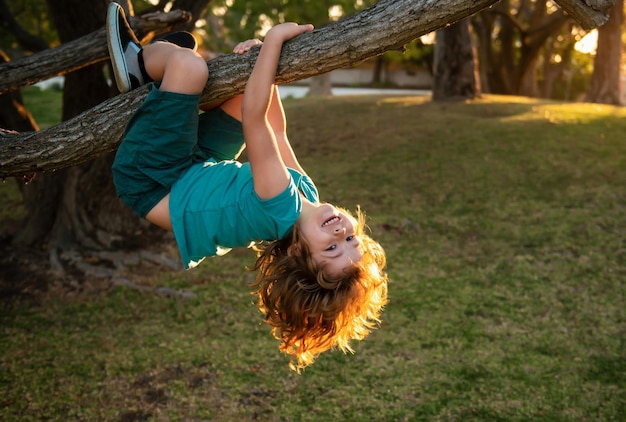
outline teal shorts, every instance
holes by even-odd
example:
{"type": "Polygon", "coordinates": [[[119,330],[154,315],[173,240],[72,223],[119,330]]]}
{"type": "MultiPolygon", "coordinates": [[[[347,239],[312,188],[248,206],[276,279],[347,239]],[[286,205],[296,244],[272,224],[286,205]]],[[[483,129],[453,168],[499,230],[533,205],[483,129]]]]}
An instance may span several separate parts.
{"type": "Polygon", "coordinates": [[[236,159],[244,148],[243,130],[240,122],[219,108],[199,114],[198,108],[200,96],[161,91],[152,83],[147,97],[131,118],[126,128],[123,140],[118,149],[112,169],[114,182],[118,195],[126,205],[143,218],[165,196],[169,193],[172,185],[193,163],[211,160],[218,161],[236,159]]]}

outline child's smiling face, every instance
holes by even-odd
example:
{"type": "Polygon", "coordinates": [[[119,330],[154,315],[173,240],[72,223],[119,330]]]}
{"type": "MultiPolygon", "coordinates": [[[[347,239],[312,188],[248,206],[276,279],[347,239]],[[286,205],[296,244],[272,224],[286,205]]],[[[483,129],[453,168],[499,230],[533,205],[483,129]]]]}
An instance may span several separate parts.
{"type": "Polygon", "coordinates": [[[299,230],[310,251],[312,257],[319,265],[324,267],[332,276],[339,276],[349,269],[363,257],[363,253],[359,239],[359,229],[357,221],[351,216],[329,204],[317,204],[312,207],[304,209],[299,222],[299,230]]]}

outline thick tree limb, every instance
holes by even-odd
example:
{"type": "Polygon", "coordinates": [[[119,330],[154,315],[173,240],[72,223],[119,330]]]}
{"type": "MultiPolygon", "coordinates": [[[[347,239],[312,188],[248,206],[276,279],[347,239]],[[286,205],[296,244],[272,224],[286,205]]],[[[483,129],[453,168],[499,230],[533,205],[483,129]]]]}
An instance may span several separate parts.
{"type": "Polygon", "coordinates": [[[574,18],[583,29],[588,30],[604,25],[607,21],[609,17],[609,11],[615,2],[615,0],[556,0],[556,3],[567,12],[570,16],[574,18]]]}
{"type": "MultiPolygon", "coordinates": [[[[36,54],[11,61],[0,65],[0,94],[23,86],[27,86],[52,77],[66,74],[91,64],[107,60],[108,56],[105,29],[100,30],[52,49],[48,49],[36,54]]],[[[190,19],[190,15],[185,11],[177,10],[167,13],[156,13],[132,19],[131,23],[138,36],[143,37],[152,31],[165,32],[175,25],[186,22],[190,19]]]]}
{"type": "MultiPolygon", "coordinates": [[[[464,18],[495,3],[498,0],[449,0],[439,2],[432,0],[382,0],[372,7],[341,21],[302,35],[286,43],[283,48],[276,79],[277,83],[285,83],[303,79],[340,68],[348,67],[389,50],[400,49],[405,44],[416,38],[464,18]]],[[[117,148],[127,121],[146,95],[146,87],[115,97],[72,119],[46,130],[33,133],[14,133],[0,132],[0,178],[54,170],[84,162],[100,154],[117,148]]],[[[219,57],[208,62],[210,77],[202,99],[204,103],[231,97],[242,92],[258,54],[258,49],[241,56],[232,54],[219,57]]]]}

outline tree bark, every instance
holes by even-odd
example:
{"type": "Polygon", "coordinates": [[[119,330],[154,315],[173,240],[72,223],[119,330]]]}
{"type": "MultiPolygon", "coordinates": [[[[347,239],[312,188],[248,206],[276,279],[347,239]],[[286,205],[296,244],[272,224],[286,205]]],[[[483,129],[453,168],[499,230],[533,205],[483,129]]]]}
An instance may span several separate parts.
{"type": "Polygon", "coordinates": [[[617,0],[610,14],[610,18],[606,24],[598,29],[598,36],[597,49],[594,61],[594,67],[589,90],[586,101],[591,102],[618,105],[622,105],[621,94],[620,74],[621,62],[622,33],[621,28],[623,20],[623,0],[617,0]]]}
{"type": "Polygon", "coordinates": [[[556,0],[556,3],[569,15],[579,23],[583,29],[588,30],[604,25],[609,20],[609,12],[611,8],[616,2],[615,0],[556,0]]]}
{"type": "Polygon", "coordinates": [[[451,26],[438,30],[436,34],[435,47],[434,73],[433,92],[432,97],[434,101],[474,99],[480,93],[479,84],[477,80],[475,59],[469,23],[469,19],[465,19],[451,26]]]}

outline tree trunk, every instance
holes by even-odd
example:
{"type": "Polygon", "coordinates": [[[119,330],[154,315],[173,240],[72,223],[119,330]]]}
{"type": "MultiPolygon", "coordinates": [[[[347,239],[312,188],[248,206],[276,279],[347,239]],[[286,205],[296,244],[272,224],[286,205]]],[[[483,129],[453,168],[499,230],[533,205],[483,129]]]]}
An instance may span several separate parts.
{"type": "MultiPolygon", "coordinates": [[[[15,247],[47,246],[52,269],[57,272],[63,272],[63,263],[70,250],[97,250],[111,246],[112,239],[122,233],[134,233],[132,228],[141,227],[139,219],[130,213],[117,197],[113,187],[110,169],[113,155],[109,153],[98,157],[90,163],[40,175],[32,182],[24,186],[23,195],[27,216],[21,229],[12,241],[15,247]]],[[[104,76],[102,64],[94,64],[66,75],[63,94],[63,120],[69,119],[109,98],[112,91],[104,76]]],[[[62,42],[68,42],[102,27],[106,13],[107,1],[93,2],[87,9],[80,0],[49,1],[49,9],[62,42]]]]}
{"type": "Polygon", "coordinates": [[[479,64],[478,69],[480,87],[483,93],[495,93],[493,85],[494,78],[491,65],[494,61],[494,52],[492,46],[491,37],[494,15],[481,12],[471,17],[471,24],[475,34],[477,47],[476,52],[477,63],[479,64]]]}
{"type": "MultiPolygon", "coordinates": [[[[544,48],[543,69],[543,80],[541,88],[541,97],[549,99],[554,97],[554,92],[555,81],[560,79],[566,81],[565,83],[566,87],[562,98],[567,101],[571,99],[568,89],[569,83],[567,83],[568,78],[569,78],[572,56],[574,52],[576,41],[574,37],[570,35],[570,40],[561,54],[561,61],[557,63],[551,63],[552,51],[552,44],[550,43],[544,48]]],[[[569,25],[571,34],[573,23],[569,25]]]]}
{"type": "Polygon", "coordinates": [[[372,74],[372,79],[371,83],[375,86],[382,84],[383,82],[384,60],[385,62],[384,55],[379,55],[374,61],[374,68],[372,74]]]}
{"type": "Polygon", "coordinates": [[[330,74],[326,73],[312,77],[309,82],[309,89],[308,96],[332,96],[332,85],[331,81],[330,74]]]}
{"type": "Polygon", "coordinates": [[[474,53],[468,18],[436,32],[435,49],[433,93],[433,101],[473,99],[480,94],[477,79],[474,53]]]}
{"type": "Polygon", "coordinates": [[[623,0],[617,0],[610,13],[610,17],[607,23],[598,29],[598,36],[597,49],[594,61],[594,68],[586,101],[590,102],[619,105],[622,105],[621,96],[620,71],[621,59],[621,27],[623,20],[623,0]]]}

